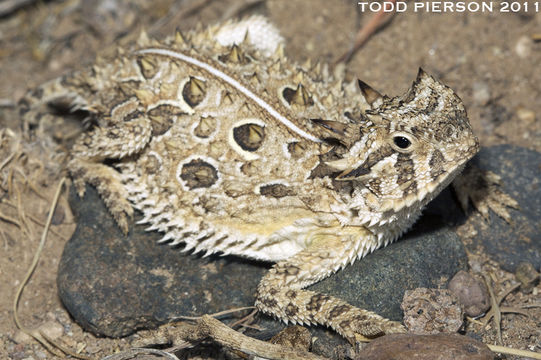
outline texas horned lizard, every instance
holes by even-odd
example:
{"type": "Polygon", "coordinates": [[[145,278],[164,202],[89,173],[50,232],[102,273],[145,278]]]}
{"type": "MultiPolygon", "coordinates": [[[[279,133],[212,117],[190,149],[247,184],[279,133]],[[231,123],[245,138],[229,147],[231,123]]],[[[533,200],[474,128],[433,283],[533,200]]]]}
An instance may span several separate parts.
{"type": "Polygon", "coordinates": [[[99,60],[93,68],[52,82],[29,94],[22,102],[28,118],[42,104],[61,98],[68,99],[72,110],[81,109],[92,115],[97,123],[75,143],[68,167],[81,197],[86,183],[95,186],[123,231],[128,232],[128,219],[136,208],[145,215],[140,222],[164,233],[163,242],[183,243],[188,251],[239,255],[276,263],[258,286],[257,308],[280,318],[298,323],[320,323],[331,327],[351,341],[359,334],[370,336],[403,331],[402,325],[352,306],[336,298],[302,289],[324,278],[370,252],[393,241],[415,222],[423,206],[447,186],[479,148],[460,99],[453,91],[421,70],[408,93],[394,99],[383,96],[362,82],[345,83],[342,78],[334,78],[325,66],[289,63],[283,55],[282,38],[264,18],[254,17],[237,23],[229,23],[155,42],[142,35],[135,49],[120,51],[114,60],[99,60]]]}

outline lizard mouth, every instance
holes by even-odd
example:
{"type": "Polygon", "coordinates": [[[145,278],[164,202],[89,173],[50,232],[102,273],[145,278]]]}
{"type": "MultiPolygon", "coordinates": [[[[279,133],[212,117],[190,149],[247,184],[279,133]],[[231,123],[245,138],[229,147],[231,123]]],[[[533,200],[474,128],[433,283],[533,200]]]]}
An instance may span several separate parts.
{"type": "Polygon", "coordinates": [[[469,145],[466,152],[467,156],[465,156],[458,159],[462,159],[461,163],[465,163],[475,156],[479,151],[480,149],[480,144],[479,140],[476,136],[472,134],[472,140],[469,145]]]}

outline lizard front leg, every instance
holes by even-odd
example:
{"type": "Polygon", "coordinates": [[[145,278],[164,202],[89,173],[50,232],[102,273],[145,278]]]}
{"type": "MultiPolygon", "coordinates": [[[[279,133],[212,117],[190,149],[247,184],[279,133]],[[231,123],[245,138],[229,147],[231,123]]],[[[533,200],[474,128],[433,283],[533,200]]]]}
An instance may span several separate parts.
{"type": "Polygon", "coordinates": [[[466,214],[468,207],[468,201],[471,199],[472,204],[481,214],[486,221],[489,217],[489,208],[508,223],[511,223],[511,216],[509,213],[508,208],[520,209],[518,202],[502,190],[501,178],[496,174],[490,171],[483,171],[475,165],[468,163],[462,173],[456,177],[452,184],[462,209],[466,214]]]}
{"type": "Polygon", "coordinates": [[[379,246],[376,236],[363,227],[343,227],[337,226],[319,230],[313,234],[311,243],[307,248],[288,259],[278,262],[259,283],[256,305],[261,311],[275,316],[285,321],[303,324],[311,324],[315,323],[331,327],[353,344],[360,336],[372,337],[388,333],[406,332],[404,327],[400,323],[388,320],[372,312],[355,307],[340,299],[327,295],[302,289],[319,281],[370,252],[379,246]]]}
{"type": "Polygon", "coordinates": [[[86,183],[94,185],[119,226],[124,233],[128,233],[128,217],[133,216],[133,209],[128,200],[128,195],[121,181],[119,173],[109,166],[102,163],[105,159],[120,159],[141,151],[151,139],[152,131],[151,123],[144,113],[137,111],[137,100],[132,99],[116,108],[112,115],[117,120],[110,126],[97,127],[80,137],[72,149],[72,158],[68,164],[68,169],[74,180],[74,184],[80,196],[84,195],[86,183]]]}

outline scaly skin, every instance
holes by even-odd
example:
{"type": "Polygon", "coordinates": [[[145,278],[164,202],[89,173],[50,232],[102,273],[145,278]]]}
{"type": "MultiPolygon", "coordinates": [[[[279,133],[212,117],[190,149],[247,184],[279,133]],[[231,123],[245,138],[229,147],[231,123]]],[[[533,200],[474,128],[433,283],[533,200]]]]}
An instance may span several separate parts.
{"type": "Polygon", "coordinates": [[[369,336],[405,331],[402,325],[348,304],[339,299],[303,289],[373,251],[397,239],[418,217],[423,207],[450,183],[479,148],[461,100],[453,91],[421,70],[408,93],[388,99],[362,82],[347,83],[330,75],[326,65],[296,64],[284,57],[282,38],[264,18],[252,17],[240,22],[214,26],[200,32],[178,33],[160,43],[143,35],[132,48],[119,50],[115,58],[98,60],[92,68],[50,82],[31,92],[21,102],[21,112],[28,123],[36,123],[43,105],[62,98],[75,110],[84,110],[96,124],[76,141],[67,166],[82,197],[86,182],[96,187],[121,229],[128,233],[128,219],[136,208],[145,215],[141,222],[164,234],[163,241],[184,245],[195,252],[232,254],[276,263],[258,286],[257,308],[286,321],[307,324],[316,323],[329,326],[352,342],[360,335],[369,336]]]}

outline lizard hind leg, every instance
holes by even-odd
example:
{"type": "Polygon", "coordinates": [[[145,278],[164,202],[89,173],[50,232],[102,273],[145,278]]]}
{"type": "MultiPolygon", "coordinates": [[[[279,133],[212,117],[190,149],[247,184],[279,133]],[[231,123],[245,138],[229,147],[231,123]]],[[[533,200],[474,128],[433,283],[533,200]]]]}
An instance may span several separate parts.
{"type": "Polygon", "coordinates": [[[63,116],[54,113],[59,109],[68,113],[74,113],[75,111],[87,109],[88,105],[87,99],[91,97],[87,92],[85,84],[85,73],[77,71],[58,78],[52,79],[29,91],[18,101],[18,108],[22,121],[22,127],[25,134],[30,134],[30,129],[36,129],[32,132],[39,133],[46,133],[52,127],[54,122],[60,122],[63,116]]]}
{"type": "Polygon", "coordinates": [[[373,235],[364,228],[342,227],[337,229],[327,229],[325,236],[319,236],[307,248],[288,259],[276,263],[259,284],[256,305],[262,312],[273,315],[287,322],[292,322],[302,324],[319,324],[330,327],[352,343],[363,337],[373,337],[385,334],[405,332],[405,328],[399,323],[384,318],[370,311],[355,307],[342,300],[335,297],[302,289],[328,276],[339,269],[378,247],[378,243],[373,235]]]}

